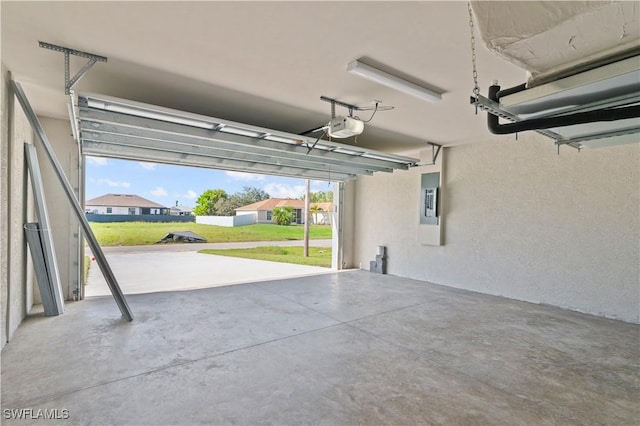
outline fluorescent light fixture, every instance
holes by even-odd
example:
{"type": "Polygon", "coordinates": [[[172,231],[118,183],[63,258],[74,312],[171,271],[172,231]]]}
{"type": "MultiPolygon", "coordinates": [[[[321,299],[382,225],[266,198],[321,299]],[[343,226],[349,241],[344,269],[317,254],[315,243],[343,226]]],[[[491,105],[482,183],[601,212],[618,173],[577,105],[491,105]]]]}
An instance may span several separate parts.
{"type": "Polygon", "coordinates": [[[347,72],[357,75],[377,83],[399,91],[429,102],[437,102],[442,99],[442,95],[434,91],[430,90],[368,65],[356,60],[347,65],[347,72]]]}

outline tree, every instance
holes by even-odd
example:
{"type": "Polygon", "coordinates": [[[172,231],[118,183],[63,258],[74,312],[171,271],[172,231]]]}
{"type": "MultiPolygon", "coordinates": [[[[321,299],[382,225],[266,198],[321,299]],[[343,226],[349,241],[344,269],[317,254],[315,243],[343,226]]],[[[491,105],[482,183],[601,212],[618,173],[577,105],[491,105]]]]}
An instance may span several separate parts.
{"type": "Polygon", "coordinates": [[[314,204],[310,207],[309,211],[310,213],[313,217],[313,223],[316,224],[318,223],[317,216],[318,213],[323,212],[323,210],[318,204],[314,204]]]}
{"type": "Polygon", "coordinates": [[[216,215],[221,216],[233,216],[236,214],[235,209],[241,206],[237,200],[237,196],[234,194],[227,198],[221,198],[216,202],[215,207],[216,211],[216,215]]]}
{"type": "MultiPolygon", "coordinates": [[[[319,192],[314,192],[310,193],[309,198],[310,198],[310,202],[314,203],[325,202],[332,202],[333,200],[333,192],[331,191],[317,191],[319,192]]],[[[299,198],[303,200],[304,200],[304,196],[303,196],[299,198]]]]}
{"type": "Polygon", "coordinates": [[[290,225],[293,220],[294,216],[294,211],[293,207],[289,206],[284,206],[282,207],[275,207],[272,212],[272,221],[279,225],[290,225]]]}
{"type": "Polygon", "coordinates": [[[199,216],[208,216],[217,214],[217,210],[216,206],[219,200],[228,198],[225,191],[221,189],[207,189],[197,198],[196,205],[193,210],[193,214],[199,216]]]}
{"type": "Polygon", "coordinates": [[[238,197],[239,202],[244,203],[237,207],[239,207],[261,201],[265,200],[270,198],[270,195],[265,191],[255,187],[244,186],[243,191],[233,195],[238,197]]]}
{"type": "Polygon", "coordinates": [[[246,186],[243,187],[243,191],[224,198],[220,198],[215,204],[215,210],[217,215],[222,216],[234,216],[237,208],[244,206],[270,198],[269,194],[259,188],[246,186]]]}

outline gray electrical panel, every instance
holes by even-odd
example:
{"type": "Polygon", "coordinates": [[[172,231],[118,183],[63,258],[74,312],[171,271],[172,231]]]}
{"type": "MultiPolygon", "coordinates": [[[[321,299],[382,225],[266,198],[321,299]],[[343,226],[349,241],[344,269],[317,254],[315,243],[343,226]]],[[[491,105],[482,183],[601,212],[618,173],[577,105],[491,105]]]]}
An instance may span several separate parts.
{"type": "Polygon", "coordinates": [[[440,177],[440,172],[434,173],[421,174],[420,217],[420,224],[424,224],[439,225],[439,205],[440,191],[439,185],[440,177]]]}

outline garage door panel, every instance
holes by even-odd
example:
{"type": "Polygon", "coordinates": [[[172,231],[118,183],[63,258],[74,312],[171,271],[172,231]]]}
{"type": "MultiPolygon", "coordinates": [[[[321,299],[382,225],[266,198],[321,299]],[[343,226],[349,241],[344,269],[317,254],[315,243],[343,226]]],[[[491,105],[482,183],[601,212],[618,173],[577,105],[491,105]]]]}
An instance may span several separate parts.
{"type": "Polygon", "coordinates": [[[326,161],[321,163],[306,156],[288,158],[273,151],[267,151],[226,144],[222,144],[212,141],[187,137],[180,135],[168,135],[167,139],[162,139],[162,135],[151,131],[146,131],[123,129],[109,125],[102,125],[97,131],[88,123],[83,122],[81,129],[83,133],[83,140],[126,146],[134,146],[179,153],[187,153],[220,158],[227,158],[268,164],[273,163],[315,170],[341,172],[353,174],[356,169],[358,174],[370,174],[374,171],[381,171],[390,172],[394,169],[360,164],[351,164],[345,161],[326,161]]]}
{"type": "Polygon", "coordinates": [[[78,97],[80,130],[83,154],[213,168],[335,181],[343,181],[375,172],[391,172],[398,169],[405,170],[418,163],[416,159],[369,150],[359,147],[229,121],[101,95],[82,95],[78,97]]]}
{"type": "Polygon", "coordinates": [[[306,178],[327,181],[344,181],[356,178],[355,174],[332,173],[268,164],[249,163],[244,161],[238,161],[226,158],[216,158],[184,153],[177,154],[156,149],[149,149],[140,147],[130,146],[125,149],[118,145],[92,141],[85,141],[86,152],[93,156],[115,158],[136,161],[148,161],[152,156],[154,162],[175,165],[179,161],[180,165],[192,167],[211,168],[223,170],[262,174],[299,178],[306,178]]]}

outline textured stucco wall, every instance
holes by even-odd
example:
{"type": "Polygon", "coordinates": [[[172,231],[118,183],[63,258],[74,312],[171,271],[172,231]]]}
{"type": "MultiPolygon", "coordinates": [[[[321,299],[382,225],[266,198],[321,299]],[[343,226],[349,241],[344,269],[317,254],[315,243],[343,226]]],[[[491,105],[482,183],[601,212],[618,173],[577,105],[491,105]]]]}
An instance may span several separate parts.
{"type": "Polygon", "coordinates": [[[7,81],[7,70],[2,63],[1,68],[0,101],[0,312],[0,330],[1,335],[0,347],[3,347],[7,340],[7,326],[6,322],[7,314],[8,264],[8,216],[9,202],[8,179],[8,165],[9,147],[8,122],[9,118],[8,109],[9,107],[7,81]]]}
{"type": "Polygon", "coordinates": [[[0,196],[0,219],[2,230],[0,237],[0,263],[2,270],[0,290],[2,303],[2,313],[1,322],[3,346],[22,321],[33,304],[33,294],[34,276],[27,251],[23,227],[26,222],[34,221],[33,210],[27,178],[26,166],[24,158],[24,144],[33,142],[33,136],[26,118],[11,93],[9,85],[9,71],[2,65],[2,87],[1,104],[2,137],[0,153],[0,181],[1,185],[0,196]]]}
{"type": "Polygon", "coordinates": [[[504,138],[499,142],[446,148],[443,198],[445,215],[444,246],[434,247],[421,245],[417,236],[420,175],[428,168],[359,178],[356,185],[355,266],[366,265],[374,258],[376,245],[388,245],[388,272],[392,274],[537,303],[542,303],[640,324],[640,144],[579,152],[565,147],[558,156],[552,142],[535,134],[525,134],[516,142],[511,138],[504,138]]]}

